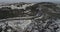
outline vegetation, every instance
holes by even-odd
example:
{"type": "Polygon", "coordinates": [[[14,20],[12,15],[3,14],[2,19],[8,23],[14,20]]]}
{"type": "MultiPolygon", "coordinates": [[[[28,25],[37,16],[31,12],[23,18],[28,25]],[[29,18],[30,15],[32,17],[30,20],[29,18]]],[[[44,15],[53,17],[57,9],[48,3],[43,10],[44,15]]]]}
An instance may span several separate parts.
{"type": "MultiPolygon", "coordinates": [[[[19,16],[19,17],[23,17],[23,16],[29,15],[29,16],[35,16],[38,12],[40,8],[41,10],[44,13],[50,14],[50,15],[53,14],[54,15],[54,13],[51,10],[49,10],[49,8],[52,9],[53,11],[56,12],[55,15],[57,13],[57,14],[60,14],[60,13],[58,13],[58,11],[57,10],[60,9],[59,7],[56,7],[56,4],[48,2],[48,3],[42,2],[41,3],[38,3],[32,6],[26,7],[26,10],[23,9],[11,9],[10,7],[2,7],[2,8],[0,8],[0,19],[3,19],[3,18],[18,17],[19,16]],[[27,13],[24,13],[24,11],[27,11],[27,10],[32,10],[27,13]],[[46,4],[46,5],[43,5],[43,4],[46,4]],[[49,3],[50,5],[48,5],[49,3]],[[41,7],[41,8],[38,7],[41,7]],[[38,9],[37,8],[38,8],[38,9]],[[42,8],[42,9],[41,9],[42,8]],[[57,11],[57,12],[56,12],[57,11]]],[[[18,5],[19,6],[19,5],[18,5]]]]}

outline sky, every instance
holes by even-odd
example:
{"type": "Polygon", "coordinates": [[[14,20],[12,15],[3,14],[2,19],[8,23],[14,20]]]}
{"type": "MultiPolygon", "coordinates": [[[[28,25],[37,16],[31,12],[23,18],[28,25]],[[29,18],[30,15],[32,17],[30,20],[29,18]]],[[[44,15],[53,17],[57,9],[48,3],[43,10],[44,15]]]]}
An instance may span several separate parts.
{"type": "Polygon", "coordinates": [[[60,3],[60,0],[0,0],[0,3],[5,2],[5,3],[9,3],[20,2],[55,2],[60,3]]]}

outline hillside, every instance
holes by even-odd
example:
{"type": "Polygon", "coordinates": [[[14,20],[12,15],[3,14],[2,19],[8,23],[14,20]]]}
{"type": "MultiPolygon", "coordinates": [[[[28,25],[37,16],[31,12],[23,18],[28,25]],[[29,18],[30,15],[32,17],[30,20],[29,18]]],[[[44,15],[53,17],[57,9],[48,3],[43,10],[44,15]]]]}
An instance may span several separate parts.
{"type": "Polygon", "coordinates": [[[0,5],[0,27],[2,31],[5,32],[9,32],[7,31],[12,32],[60,32],[60,6],[59,8],[60,5],[55,3],[47,2],[42,2],[38,3],[14,3],[10,4],[0,5]],[[2,29],[3,29],[4,30],[2,30],[2,29]]]}

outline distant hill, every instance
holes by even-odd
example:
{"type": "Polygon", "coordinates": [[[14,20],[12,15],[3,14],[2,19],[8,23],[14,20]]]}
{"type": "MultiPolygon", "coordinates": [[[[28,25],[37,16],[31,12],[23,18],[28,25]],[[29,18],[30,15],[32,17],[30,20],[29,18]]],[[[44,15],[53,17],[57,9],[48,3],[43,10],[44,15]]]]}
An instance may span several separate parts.
{"type": "MultiPolygon", "coordinates": [[[[13,17],[19,17],[32,16],[37,16],[35,15],[39,12],[40,13],[39,11],[42,11],[44,13],[50,14],[51,16],[51,14],[55,16],[56,13],[57,15],[60,14],[59,10],[60,11],[59,7],[57,7],[57,4],[50,2],[39,2],[41,3],[37,3],[31,6],[27,7],[26,6],[26,10],[22,9],[13,9],[6,7],[4,7],[0,9],[0,19],[13,17]],[[24,11],[28,11],[28,13],[24,13],[24,11]],[[37,8],[38,8],[38,9],[37,10],[37,8]],[[42,10],[40,10],[40,9],[41,9],[42,10]],[[30,10],[31,10],[31,11],[30,12],[30,10]]],[[[26,3],[22,2],[20,3],[13,3],[10,5],[20,4],[29,4],[31,3],[26,3]]],[[[7,4],[9,5],[11,4],[7,4]]]]}

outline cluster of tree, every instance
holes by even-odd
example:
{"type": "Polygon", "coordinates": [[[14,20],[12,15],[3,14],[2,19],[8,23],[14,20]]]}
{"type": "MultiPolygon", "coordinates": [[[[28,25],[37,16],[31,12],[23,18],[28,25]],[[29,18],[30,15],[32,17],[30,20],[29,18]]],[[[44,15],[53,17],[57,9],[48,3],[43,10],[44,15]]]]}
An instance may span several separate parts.
{"type": "Polygon", "coordinates": [[[13,17],[17,17],[21,14],[22,16],[22,12],[25,10],[21,9],[20,10],[16,9],[12,9],[8,7],[4,7],[0,8],[0,19],[13,17]]]}

